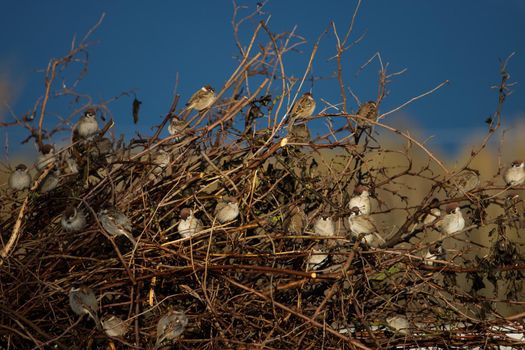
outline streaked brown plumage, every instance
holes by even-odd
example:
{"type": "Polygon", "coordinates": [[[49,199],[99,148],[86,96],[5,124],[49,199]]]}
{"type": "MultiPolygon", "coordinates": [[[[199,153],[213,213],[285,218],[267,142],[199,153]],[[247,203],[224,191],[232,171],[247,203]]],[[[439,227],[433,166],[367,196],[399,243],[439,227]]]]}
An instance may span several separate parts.
{"type": "Polygon", "coordinates": [[[214,89],[210,85],[206,85],[193,94],[186,104],[186,109],[194,109],[198,111],[201,111],[205,109],[210,107],[215,101],[215,96],[214,89]]]}

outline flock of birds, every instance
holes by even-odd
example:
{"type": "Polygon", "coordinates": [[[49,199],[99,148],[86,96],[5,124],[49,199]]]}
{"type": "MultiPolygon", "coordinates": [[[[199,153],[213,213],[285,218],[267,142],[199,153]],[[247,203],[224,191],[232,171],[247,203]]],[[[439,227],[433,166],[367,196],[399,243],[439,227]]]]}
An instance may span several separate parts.
{"type": "MultiPolygon", "coordinates": [[[[379,247],[385,243],[385,238],[371,215],[370,188],[358,184],[348,204],[350,215],[346,220],[347,226],[355,239],[370,247],[379,247]]],[[[69,300],[72,311],[78,315],[89,315],[95,322],[109,337],[120,337],[127,333],[129,323],[114,315],[107,315],[99,320],[97,299],[93,290],[85,285],[74,286],[69,290],[69,300]]],[[[102,155],[107,155],[112,151],[113,143],[101,135],[95,109],[88,108],[73,128],[73,140],[78,143],[84,143],[89,151],[102,155]]],[[[465,219],[457,203],[450,203],[442,214],[437,200],[422,220],[423,225],[435,228],[445,237],[460,231],[465,227],[465,219]]],[[[309,129],[304,122],[313,115],[316,104],[312,94],[307,92],[298,99],[288,114],[288,135],[298,143],[310,139],[309,129]]],[[[39,172],[48,171],[36,189],[39,193],[46,193],[59,186],[61,172],[58,154],[52,145],[46,144],[41,147],[35,166],[39,172]]],[[[128,216],[114,207],[105,207],[98,212],[97,218],[104,230],[111,236],[125,236],[134,246],[138,243],[132,233],[133,224],[128,216]]],[[[189,320],[182,311],[170,310],[159,319],[157,326],[157,337],[155,349],[181,335],[189,320]]],[[[63,213],[60,222],[63,229],[69,232],[78,232],[89,226],[91,222],[88,215],[76,205],[70,204],[63,213]]],[[[204,229],[203,223],[190,208],[181,208],[177,227],[179,235],[184,238],[192,237],[204,229]]],[[[239,215],[239,199],[232,196],[224,196],[217,203],[214,214],[217,222],[226,223],[236,220],[239,215]]],[[[204,111],[211,107],[216,100],[215,91],[209,86],[204,86],[192,96],[186,105],[186,110],[204,111]]],[[[26,165],[20,163],[9,176],[8,185],[12,190],[23,191],[32,188],[34,182],[26,165]]],[[[336,234],[336,224],[328,211],[320,214],[313,224],[313,234],[327,238],[336,234]]],[[[503,177],[507,186],[519,186],[525,182],[525,170],[523,161],[514,161],[504,173],[503,177]]],[[[366,120],[377,120],[377,104],[372,100],[361,105],[357,113],[357,123],[366,124],[366,120]]],[[[316,247],[308,258],[307,269],[315,269],[327,259],[328,253],[321,247],[316,247]]],[[[173,116],[168,125],[168,130],[171,135],[181,135],[189,126],[187,122],[173,116]]],[[[445,252],[441,244],[430,247],[426,257],[426,262],[432,265],[432,260],[443,259],[445,252]]],[[[292,219],[289,226],[290,231],[304,232],[304,225],[296,222],[292,219]]],[[[68,157],[65,161],[66,167],[73,173],[77,167],[73,158],[68,157]]],[[[404,327],[406,320],[394,319],[392,323],[392,328],[399,328],[398,324],[404,327]]],[[[296,207],[299,222],[304,214],[296,207]]],[[[169,158],[162,163],[167,165],[169,158]]]]}

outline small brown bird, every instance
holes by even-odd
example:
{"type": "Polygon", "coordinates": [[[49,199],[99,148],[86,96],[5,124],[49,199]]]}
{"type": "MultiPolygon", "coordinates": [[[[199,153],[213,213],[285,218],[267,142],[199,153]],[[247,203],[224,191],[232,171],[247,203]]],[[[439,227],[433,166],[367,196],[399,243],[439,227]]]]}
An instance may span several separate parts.
{"type": "Polygon", "coordinates": [[[361,104],[356,114],[356,115],[361,118],[356,118],[356,122],[361,125],[366,124],[367,124],[367,120],[376,121],[378,116],[377,103],[374,101],[368,101],[368,102],[361,104]]]}
{"type": "Polygon", "coordinates": [[[310,252],[310,254],[307,259],[306,264],[306,270],[309,271],[315,270],[321,267],[328,259],[328,255],[323,249],[323,248],[316,244],[310,252]]]}
{"type": "Polygon", "coordinates": [[[62,215],[61,221],[61,225],[63,229],[69,232],[74,232],[79,231],[86,226],[86,217],[82,211],[73,206],[68,206],[62,215]]]}
{"type": "Polygon", "coordinates": [[[443,246],[441,242],[439,242],[429,247],[428,250],[427,254],[425,256],[425,264],[433,267],[435,259],[436,260],[445,260],[446,258],[446,251],[443,246]]]}
{"type": "Polygon", "coordinates": [[[335,224],[332,219],[328,212],[323,212],[317,219],[314,224],[314,233],[319,236],[323,236],[330,237],[335,235],[335,224]]]}
{"type": "Polygon", "coordinates": [[[68,153],[64,153],[64,172],[69,175],[74,174],[78,174],[79,170],[79,168],[76,159],[68,153]]]}
{"type": "Polygon", "coordinates": [[[156,350],[160,347],[167,341],[171,342],[172,341],[183,333],[188,323],[188,319],[186,315],[183,311],[170,310],[164,315],[160,318],[157,324],[157,336],[156,343],[153,350],[156,350]]]}
{"type": "Polygon", "coordinates": [[[304,124],[299,124],[289,125],[288,130],[288,138],[289,138],[288,142],[291,143],[309,143],[311,139],[311,135],[309,129],[307,125],[303,123],[304,124]]]}
{"type": "Polygon", "coordinates": [[[178,225],[178,231],[180,235],[184,238],[188,238],[193,236],[202,230],[202,221],[197,218],[193,215],[193,211],[189,208],[182,208],[180,215],[181,220],[178,225]]]}
{"type": "Polygon", "coordinates": [[[104,331],[108,336],[113,337],[120,337],[124,336],[127,332],[129,328],[129,323],[123,320],[119,317],[114,315],[105,315],[101,320],[101,324],[104,331]]]}
{"type": "Polygon", "coordinates": [[[174,140],[179,141],[181,140],[183,135],[182,134],[184,130],[185,130],[187,126],[186,122],[174,116],[175,117],[172,117],[168,126],[168,131],[170,135],[180,135],[174,140]]]}
{"type": "Polygon", "coordinates": [[[430,203],[430,209],[428,213],[424,216],[423,221],[423,225],[427,226],[430,225],[436,221],[441,215],[441,211],[439,208],[439,201],[437,198],[433,198],[431,202],[430,203]]]}
{"type": "Polygon", "coordinates": [[[8,179],[8,185],[12,190],[20,191],[29,188],[31,184],[31,177],[25,164],[18,164],[15,169],[10,175],[8,179]]]}
{"type": "Polygon", "coordinates": [[[96,117],[96,112],[94,108],[90,108],[85,111],[83,116],[81,116],[78,122],[75,126],[76,131],[79,137],[86,139],[90,138],[96,134],[99,130],[99,126],[96,117]]]}
{"type": "Polygon", "coordinates": [[[367,215],[370,213],[371,203],[370,198],[370,193],[367,187],[362,185],[360,185],[355,188],[354,193],[354,197],[352,197],[349,203],[349,208],[358,207],[361,215],[367,215]]]}
{"type": "Polygon", "coordinates": [[[69,294],[69,300],[70,306],[73,312],[78,315],[81,316],[86,314],[94,320],[98,329],[100,322],[98,316],[98,303],[95,295],[92,289],[86,286],[81,285],[79,286],[74,286],[70,289],[69,294]]]}
{"type": "Polygon", "coordinates": [[[442,217],[434,223],[434,227],[443,234],[448,235],[455,233],[462,230],[465,226],[465,221],[459,206],[457,203],[452,203],[447,206],[446,211],[447,214],[442,217]]]}
{"type": "Polygon", "coordinates": [[[56,169],[57,170],[50,171],[42,181],[38,187],[37,191],[40,193],[46,193],[56,189],[60,182],[60,177],[61,173],[60,170],[56,169]]]}
{"type": "Polygon", "coordinates": [[[161,149],[157,149],[159,150],[153,151],[152,158],[152,162],[155,166],[152,171],[152,175],[158,176],[163,175],[166,171],[171,161],[171,154],[166,151],[161,149]]]}
{"type": "Polygon", "coordinates": [[[54,146],[53,146],[49,144],[44,144],[41,149],[41,153],[37,158],[36,166],[38,170],[41,170],[47,167],[48,165],[56,162],[56,158],[54,146]]]}
{"type": "Polygon", "coordinates": [[[107,155],[111,153],[113,149],[113,143],[109,138],[103,137],[101,138],[97,138],[91,146],[90,148],[90,152],[91,156],[96,157],[102,157],[107,155]]]}
{"type": "Polygon", "coordinates": [[[521,160],[516,160],[512,162],[511,167],[507,169],[504,173],[504,179],[507,186],[519,186],[525,182],[525,163],[521,160]]]}
{"type": "Polygon", "coordinates": [[[194,109],[198,111],[201,111],[210,107],[215,101],[215,91],[210,85],[206,85],[199,90],[195,93],[194,93],[186,104],[186,108],[189,110],[194,109]]]}
{"type": "Polygon", "coordinates": [[[401,315],[395,315],[395,316],[387,318],[386,320],[389,327],[396,332],[400,333],[401,334],[408,335],[410,331],[410,325],[406,317],[401,315]]]}
{"type": "Polygon", "coordinates": [[[231,196],[226,196],[219,200],[215,209],[215,216],[220,223],[224,223],[235,220],[239,214],[239,206],[238,202],[236,198],[231,196]]]}
{"type": "Polygon", "coordinates": [[[480,184],[480,180],[478,174],[474,171],[469,169],[465,169],[452,178],[450,180],[448,184],[453,187],[450,195],[454,197],[458,195],[462,195],[475,189],[480,184]]]}
{"type": "Polygon", "coordinates": [[[363,243],[367,244],[371,247],[377,247],[386,242],[380,234],[380,231],[377,226],[375,222],[371,216],[361,214],[358,207],[353,207],[350,215],[348,219],[349,228],[352,234],[363,243]]]}
{"type": "Polygon", "coordinates": [[[122,235],[129,239],[135,246],[137,243],[132,234],[132,224],[130,219],[124,214],[114,208],[110,208],[101,210],[98,214],[98,219],[103,227],[107,233],[114,237],[122,235]]]}
{"type": "Polygon", "coordinates": [[[306,92],[296,101],[292,107],[290,114],[290,125],[293,125],[297,119],[300,119],[309,117],[315,112],[316,103],[311,93],[310,92],[306,92]]]}
{"type": "Polygon", "coordinates": [[[286,232],[291,233],[302,234],[306,225],[307,219],[306,215],[303,209],[297,205],[293,205],[284,219],[284,223],[283,224],[286,232]]]}

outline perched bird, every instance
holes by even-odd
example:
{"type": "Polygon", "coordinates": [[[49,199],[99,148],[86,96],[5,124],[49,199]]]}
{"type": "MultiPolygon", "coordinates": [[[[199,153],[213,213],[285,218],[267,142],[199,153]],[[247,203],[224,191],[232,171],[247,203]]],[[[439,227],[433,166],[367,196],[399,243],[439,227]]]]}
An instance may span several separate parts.
{"type": "Polygon", "coordinates": [[[471,191],[475,189],[480,183],[479,174],[473,170],[465,169],[450,179],[449,183],[452,187],[451,195],[454,196],[460,195],[471,191]]]}
{"type": "Polygon", "coordinates": [[[309,271],[316,270],[322,266],[328,259],[328,254],[322,250],[319,246],[316,246],[311,250],[310,254],[307,259],[306,264],[306,270],[309,271]]]}
{"type": "Polygon", "coordinates": [[[406,317],[401,315],[395,315],[397,316],[390,317],[386,319],[387,323],[388,326],[395,331],[401,334],[407,335],[409,332],[410,326],[408,321],[406,317]]]}
{"type": "Polygon", "coordinates": [[[74,232],[79,231],[86,226],[86,218],[84,213],[80,210],[73,206],[68,206],[65,210],[62,215],[61,221],[61,225],[63,229],[69,232],[74,232]]]}
{"type": "Polygon", "coordinates": [[[194,109],[198,111],[201,111],[210,107],[215,101],[215,94],[214,90],[211,86],[207,85],[198,90],[196,93],[194,93],[186,104],[186,108],[189,110],[194,109]]]}
{"type": "Polygon", "coordinates": [[[155,166],[152,171],[153,175],[157,175],[158,176],[163,174],[169,165],[171,161],[171,154],[161,149],[160,149],[156,151],[154,151],[152,158],[152,162],[155,166]]]}
{"type": "Polygon", "coordinates": [[[290,125],[288,128],[288,135],[289,143],[309,143],[311,139],[311,135],[309,129],[307,125],[303,123],[304,124],[298,124],[290,125]]]}
{"type": "Polygon", "coordinates": [[[518,226],[522,228],[525,227],[525,203],[518,193],[510,193],[505,197],[504,204],[505,213],[509,216],[511,221],[517,222],[518,226]]]}
{"type": "Polygon", "coordinates": [[[504,179],[507,186],[519,186],[525,182],[525,163],[521,160],[516,160],[512,162],[511,167],[507,169],[504,173],[504,179]]]}
{"type": "Polygon", "coordinates": [[[170,135],[180,135],[174,140],[179,141],[182,139],[182,133],[185,129],[187,127],[187,123],[185,121],[181,120],[175,116],[173,117],[172,117],[168,126],[168,131],[170,135]]]}
{"type": "Polygon", "coordinates": [[[188,323],[188,319],[183,311],[170,310],[170,311],[160,318],[157,324],[157,337],[155,346],[154,350],[158,349],[164,342],[168,341],[170,342],[181,335],[184,331],[188,323]]]}
{"type": "Polygon", "coordinates": [[[465,226],[465,221],[459,206],[457,203],[452,203],[447,206],[445,215],[439,219],[434,223],[434,227],[443,234],[448,235],[455,233],[462,230],[465,226]]]}
{"type": "Polygon", "coordinates": [[[86,286],[80,285],[82,286],[74,286],[70,289],[69,294],[69,301],[72,311],[76,314],[80,316],[86,314],[93,319],[98,327],[100,323],[98,316],[98,303],[95,295],[92,289],[86,286]]]}
{"type": "Polygon", "coordinates": [[[306,225],[307,218],[305,213],[303,209],[297,205],[293,205],[284,219],[284,223],[283,224],[286,232],[291,233],[295,233],[302,234],[306,225]]]}
{"type": "Polygon", "coordinates": [[[188,238],[193,236],[202,230],[202,222],[197,218],[193,215],[193,211],[189,208],[182,208],[180,215],[181,220],[178,226],[178,231],[180,235],[184,238],[188,238]]]}
{"type": "Polygon", "coordinates": [[[98,214],[98,219],[106,232],[112,236],[116,236],[123,235],[131,241],[136,246],[136,241],[133,236],[131,232],[132,228],[131,220],[124,214],[114,208],[110,208],[101,210],[98,214]]]}
{"type": "Polygon", "coordinates": [[[377,247],[386,242],[380,234],[380,231],[371,216],[361,214],[358,207],[353,207],[350,215],[348,219],[348,223],[350,231],[357,239],[361,239],[361,242],[370,246],[371,247],[377,247]]]}
{"type": "Polygon", "coordinates": [[[12,190],[20,191],[29,188],[31,184],[31,177],[25,164],[18,164],[15,169],[10,175],[8,179],[8,185],[12,190]]]}
{"type": "Polygon", "coordinates": [[[56,162],[56,158],[54,146],[49,144],[44,144],[41,149],[41,153],[37,158],[36,166],[38,170],[41,170],[47,167],[48,165],[56,162]]]}
{"type": "Polygon", "coordinates": [[[101,320],[101,324],[104,331],[108,336],[113,337],[120,337],[124,336],[127,332],[129,328],[129,323],[114,315],[105,315],[101,320]]]}
{"type": "Polygon", "coordinates": [[[55,189],[58,185],[60,181],[60,170],[56,169],[57,170],[50,171],[46,176],[41,182],[37,190],[40,193],[46,193],[51,191],[55,189]]]}
{"type": "Polygon", "coordinates": [[[432,224],[433,223],[441,216],[441,212],[439,208],[439,201],[437,198],[433,198],[430,204],[430,209],[428,213],[424,216],[423,221],[423,225],[427,226],[432,224]]]}
{"type": "Polygon", "coordinates": [[[225,223],[234,220],[238,217],[239,213],[239,206],[238,202],[236,198],[231,196],[224,196],[217,204],[215,210],[215,216],[220,223],[225,223]]]}
{"type": "Polygon", "coordinates": [[[354,197],[351,198],[349,204],[349,208],[358,207],[361,215],[366,215],[370,214],[371,203],[370,199],[370,195],[369,191],[367,187],[362,185],[360,185],[355,188],[354,193],[354,197]]]}
{"type": "Polygon", "coordinates": [[[78,174],[79,171],[77,161],[71,155],[67,154],[65,158],[65,169],[64,169],[66,174],[78,174]]]}
{"type": "Polygon", "coordinates": [[[442,244],[442,243],[439,242],[429,247],[428,250],[427,254],[425,256],[425,264],[433,267],[435,259],[436,260],[445,260],[446,258],[446,251],[442,244]]]}
{"type": "Polygon", "coordinates": [[[318,217],[314,224],[314,232],[316,235],[330,237],[335,235],[335,224],[332,219],[329,215],[328,213],[324,213],[318,217]]]}
{"type": "Polygon", "coordinates": [[[298,119],[306,118],[311,116],[315,112],[316,103],[311,93],[310,92],[306,92],[295,102],[289,114],[290,116],[290,124],[294,124],[294,122],[298,119]]]}
{"type": "Polygon", "coordinates": [[[368,102],[361,104],[356,114],[358,117],[362,117],[356,120],[358,124],[366,124],[367,122],[366,120],[376,121],[378,116],[377,103],[374,101],[368,101],[368,102]]]}
{"type": "Polygon", "coordinates": [[[98,123],[96,119],[96,112],[94,108],[90,108],[85,111],[83,116],[81,116],[79,120],[75,126],[76,131],[79,137],[85,139],[91,138],[93,136],[99,131],[99,127],[98,123]]]}
{"type": "Polygon", "coordinates": [[[297,120],[303,119],[308,117],[312,115],[315,109],[316,105],[315,101],[310,92],[306,92],[295,102],[291,109],[289,113],[288,133],[289,137],[289,142],[294,143],[308,143],[311,138],[310,132],[308,126],[304,123],[296,123],[297,120]]]}
{"type": "Polygon", "coordinates": [[[113,143],[109,138],[103,137],[102,138],[98,138],[90,145],[90,149],[89,150],[92,157],[102,157],[112,153],[113,143]]]}

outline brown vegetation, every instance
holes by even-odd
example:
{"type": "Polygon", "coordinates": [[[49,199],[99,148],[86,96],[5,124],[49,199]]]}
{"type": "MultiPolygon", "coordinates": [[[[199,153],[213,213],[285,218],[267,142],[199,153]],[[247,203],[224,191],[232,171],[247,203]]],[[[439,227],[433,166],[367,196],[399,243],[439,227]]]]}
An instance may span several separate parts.
{"type": "MultiPolygon", "coordinates": [[[[246,19],[257,18],[257,12],[241,20],[234,19],[235,36],[241,57],[237,68],[218,91],[212,108],[198,112],[180,108],[178,95],[155,133],[125,142],[116,139],[108,102],[97,104],[72,90],[64,90],[55,75],[74,62],[85,62],[89,34],[65,56],[49,62],[43,96],[35,104],[32,114],[4,120],[1,126],[26,128],[29,140],[41,148],[87,108],[95,107],[108,121],[94,137],[86,140],[73,135],[71,143],[57,150],[57,161],[36,174],[32,189],[16,193],[7,188],[1,188],[0,343],[7,348],[152,348],[156,341],[156,323],[169,307],[186,312],[189,322],[183,334],[175,340],[178,348],[358,349],[425,348],[492,348],[497,345],[523,347],[525,343],[505,335],[522,332],[522,273],[525,265],[517,235],[523,231],[525,217],[522,198],[507,199],[508,194],[523,192],[523,186],[510,189],[500,177],[508,163],[498,155],[497,168],[480,169],[490,139],[500,135],[501,109],[509,91],[507,61],[502,62],[494,115],[487,122],[487,132],[465,160],[453,169],[409,131],[397,129],[386,123],[391,112],[380,110],[389,82],[399,74],[387,72],[379,54],[370,60],[379,63],[377,117],[363,116],[351,104],[343,77],[343,57],[349,47],[355,15],[344,37],[340,37],[334,24],[330,29],[336,37],[336,61],[342,101],[328,102],[315,95],[319,112],[301,119],[303,124],[321,118],[327,126],[319,137],[305,138],[292,134],[287,113],[303,91],[321,37],[310,54],[308,68],[300,80],[286,76],[283,57],[302,42],[292,33],[273,34],[263,22],[258,23],[248,44],[240,43],[238,32],[246,19]],[[99,298],[99,317],[109,313],[130,321],[130,331],[122,338],[109,338],[90,321],[73,313],[68,303],[68,290],[77,282],[90,286],[99,298]],[[348,231],[349,200],[357,185],[366,185],[373,195],[371,212],[385,242],[371,248],[348,231]],[[466,221],[465,229],[446,235],[420,222],[436,203],[443,213],[446,204],[459,203],[466,221]],[[131,219],[136,246],[124,237],[113,237],[104,230],[96,214],[111,204],[131,219]],[[73,98],[78,102],[74,112],[47,130],[43,119],[51,117],[46,104],[51,98],[73,98]],[[89,225],[78,233],[66,232],[59,223],[68,203],[85,211],[89,225]],[[221,225],[214,216],[215,204],[227,195],[239,200],[240,216],[235,220],[221,225]],[[190,238],[182,238],[177,232],[180,211],[188,206],[203,223],[202,230],[190,238]],[[334,236],[316,236],[312,224],[323,214],[337,222],[334,236]],[[59,187],[46,193],[38,192],[39,184],[55,166],[61,170],[59,187]],[[425,253],[437,243],[443,243],[448,255],[431,263],[425,253]],[[162,132],[174,117],[185,122],[178,134],[162,138],[162,132]],[[329,257],[320,267],[307,267],[309,256],[321,252],[329,257]],[[481,172],[479,183],[467,186],[458,179],[468,172],[481,172]],[[97,146],[104,136],[112,140],[111,152],[103,156],[97,146]],[[78,173],[66,165],[66,159],[76,161],[78,173]],[[397,326],[399,318],[408,320],[408,330],[397,326]]],[[[133,103],[133,118],[140,118],[140,103],[133,103]]],[[[439,89],[445,83],[399,106],[403,106],[439,89]]]]}

